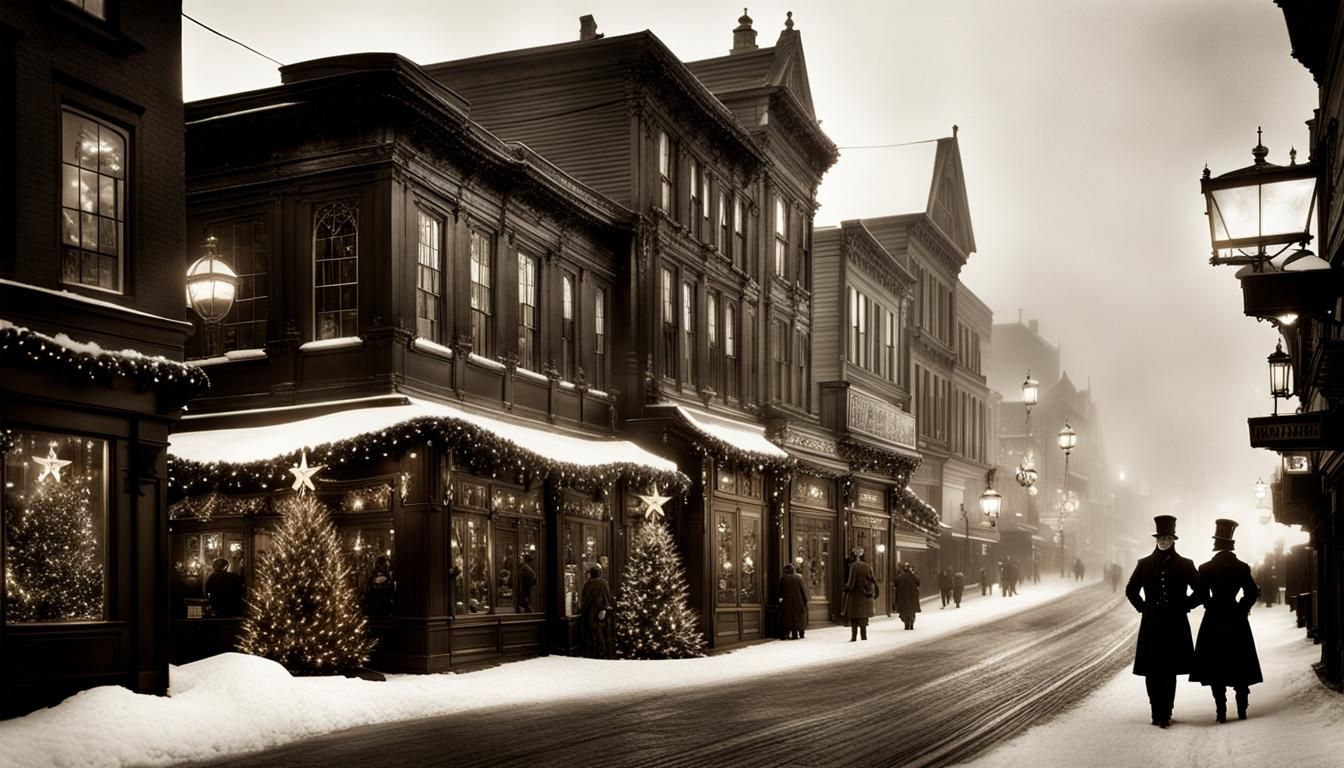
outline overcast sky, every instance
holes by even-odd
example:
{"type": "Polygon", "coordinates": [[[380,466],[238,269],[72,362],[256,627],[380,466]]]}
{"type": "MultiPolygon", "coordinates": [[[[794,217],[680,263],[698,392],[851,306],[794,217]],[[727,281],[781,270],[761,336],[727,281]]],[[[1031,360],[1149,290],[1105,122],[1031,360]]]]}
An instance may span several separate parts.
{"type": "MultiPolygon", "coordinates": [[[[994,310],[996,322],[1038,318],[1043,336],[1062,345],[1064,367],[1077,384],[1094,388],[1111,462],[1152,491],[1156,508],[1192,521],[1222,515],[1241,520],[1246,538],[1274,533],[1254,523],[1252,483],[1277,467],[1277,455],[1248,448],[1246,417],[1270,413],[1265,356],[1274,349],[1274,329],[1243,316],[1234,268],[1208,266],[1208,231],[1197,179],[1206,162],[1215,174],[1250,164],[1257,125],[1263,125],[1271,162],[1285,163],[1292,144],[1304,160],[1316,90],[1309,73],[1292,58],[1282,15],[1271,0],[900,0],[889,2],[828,1],[751,4],[759,45],[773,45],[789,9],[802,36],[817,115],[842,152],[840,164],[872,162],[885,151],[842,148],[945,137],[957,123],[977,246],[962,280],[994,310]]],[[[184,12],[284,63],[349,52],[394,51],[422,63],[577,39],[579,15],[592,13],[602,33],[616,35],[649,29],[684,61],[726,54],[742,5],[704,0],[646,3],[617,0],[560,1],[330,0],[184,0],[184,12]]],[[[184,90],[187,100],[279,84],[275,65],[184,20],[184,90]]],[[[823,182],[818,224],[872,213],[873,200],[823,182]]],[[[1210,531],[1181,529],[1202,551],[1210,531]]]]}

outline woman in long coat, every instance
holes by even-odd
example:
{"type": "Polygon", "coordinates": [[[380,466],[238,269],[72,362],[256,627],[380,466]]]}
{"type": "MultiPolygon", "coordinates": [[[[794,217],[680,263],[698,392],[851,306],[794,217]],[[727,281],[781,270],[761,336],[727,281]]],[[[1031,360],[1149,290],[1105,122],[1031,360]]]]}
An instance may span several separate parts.
{"type": "Polygon", "coordinates": [[[796,639],[805,637],[805,630],[807,621],[808,597],[802,576],[796,573],[792,564],[786,563],[783,569],[784,573],[780,581],[781,620],[785,639],[796,639]]]}
{"type": "Polygon", "coordinates": [[[1237,523],[1226,519],[1217,519],[1214,541],[1215,556],[1199,567],[1205,610],[1196,641],[1194,665],[1189,680],[1210,687],[1215,701],[1217,723],[1226,722],[1226,687],[1234,687],[1239,719],[1245,719],[1250,685],[1262,682],[1263,678],[1248,617],[1260,594],[1260,590],[1253,578],[1249,565],[1236,558],[1232,535],[1237,523]]]}
{"type": "Polygon", "coordinates": [[[896,611],[903,622],[906,630],[912,630],[915,619],[915,614],[921,611],[919,594],[920,580],[909,562],[904,562],[901,572],[896,579],[896,594],[895,603],[896,611]]]}
{"type": "Polygon", "coordinates": [[[850,568],[849,577],[844,589],[844,595],[841,613],[849,618],[851,629],[851,642],[856,641],[861,633],[862,639],[867,641],[867,627],[870,619],[875,613],[875,603],[879,591],[872,567],[863,559],[864,551],[861,546],[853,549],[854,560],[850,568]]]}

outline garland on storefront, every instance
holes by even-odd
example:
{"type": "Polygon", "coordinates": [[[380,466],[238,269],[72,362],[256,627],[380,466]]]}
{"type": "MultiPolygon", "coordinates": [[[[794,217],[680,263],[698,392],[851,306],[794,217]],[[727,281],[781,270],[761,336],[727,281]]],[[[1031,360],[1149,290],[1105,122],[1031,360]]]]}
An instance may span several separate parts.
{"type": "Polygon", "coordinates": [[[159,357],[151,357],[129,350],[117,352],[105,350],[96,344],[73,341],[62,333],[54,337],[0,320],[0,361],[42,370],[72,374],[111,387],[118,378],[130,379],[138,391],[158,390],[176,403],[184,403],[209,387],[209,378],[200,367],[159,357]]]}
{"type": "Polygon", "coordinates": [[[938,535],[941,531],[941,518],[936,509],[922,499],[909,486],[903,486],[893,491],[893,507],[898,517],[928,534],[938,535]]]}
{"type": "MultiPolygon", "coordinates": [[[[463,419],[445,416],[418,417],[381,430],[315,446],[308,450],[308,461],[338,472],[348,467],[365,466],[396,456],[423,444],[454,451],[455,466],[477,476],[515,480],[526,486],[536,482],[553,481],[563,488],[594,492],[608,488],[613,481],[623,480],[633,487],[689,488],[689,478],[678,470],[660,470],[632,462],[615,462],[590,466],[551,460],[463,419]]],[[[170,491],[175,495],[184,496],[213,491],[232,493],[257,493],[287,487],[289,468],[299,463],[300,449],[272,458],[249,462],[200,462],[169,455],[168,466],[170,491]]]]}
{"type": "Polygon", "coordinates": [[[908,482],[911,475],[921,462],[920,458],[912,457],[886,450],[849,438],[843,438],[837,441],[840,456],[849,463],[853,472],[879,472],[889,475],[902,485],[908,482]]]}
{"type": "Polygon", "coordinates": [[[169,520],[194,519],[206,521],[219,517],[238,517],[255,515],[267,511],[270,497],[264,496],[236,497],[223,495],[215,491],[207,494],[184,498],[169,506],[169,520]]]}
{"type": "MultiPolygon", "coordinates": [[[[717,465],[731,468],[735,471],[770,472],[790,477],[797,468],[798,464],[797,460],[790,456],[777,457],[740,448],[700,430],[691,427],[697,435],[689,441],[692,451],[701,458],[712,458],[717,465]]],[[[664,443],[668,442],[669,436],[665,429],[664,434],[664,443]]]]}

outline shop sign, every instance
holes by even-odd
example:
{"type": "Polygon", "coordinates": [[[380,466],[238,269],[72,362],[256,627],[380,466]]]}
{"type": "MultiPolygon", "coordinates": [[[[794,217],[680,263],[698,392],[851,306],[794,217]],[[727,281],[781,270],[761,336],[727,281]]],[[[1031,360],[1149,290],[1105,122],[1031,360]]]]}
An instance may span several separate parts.
{"type": "Polygon", "coordinates": [[[1314,411],[1306,413],[1253,418],[1248,419],[1251,447],[1275,450],[1327,450],[1334,449],[1328,411],[1314,411]]]}
{"type": "Polygon", "coordinates": [[[894,405],[862,393],[851,387],[848,391],[847,412],[847,429],[886,441],[894,444],[912,448],[916,447],[916,422],[913,416],[901,410],[894,405]]]}

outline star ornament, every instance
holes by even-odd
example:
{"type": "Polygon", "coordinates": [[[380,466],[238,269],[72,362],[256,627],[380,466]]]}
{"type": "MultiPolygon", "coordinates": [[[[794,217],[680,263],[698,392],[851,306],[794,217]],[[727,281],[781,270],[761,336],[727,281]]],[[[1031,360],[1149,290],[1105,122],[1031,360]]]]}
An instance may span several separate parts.
{"type": "Polygon", "coordinates": [[[306,448],[302,451],[300,463],[288,470],[295,478],[292,489],[302,495],[305,490],[316,492],[312,479],[318,471],[324,469],[325,465],[308,466],[306,448]]]}
{"type": "Polygon", "coordinates": [[[49,446],[49,452],[45,458],[37,458],[31,459],[42,467],[42,471],[38,478],[38,482],[45,480],[49,475],[53,477],[55,482],[61,482],[61,472],[64,467],[70,465],[72,461],[59,459],[56,454],[55,445],[49,446]]]}
{"type": "Polygon", "coordinates": [[[662,519],[665,515],[663,507],[665,503],[672,497],[660,495],[656,488],[649,494],[636,496],[642,502],[642,512],[645,518],[649,522],[655,522],[662,519]]]}

